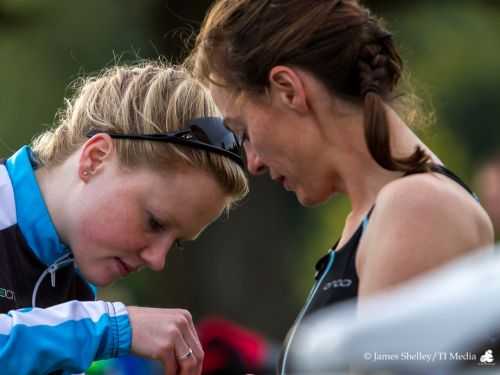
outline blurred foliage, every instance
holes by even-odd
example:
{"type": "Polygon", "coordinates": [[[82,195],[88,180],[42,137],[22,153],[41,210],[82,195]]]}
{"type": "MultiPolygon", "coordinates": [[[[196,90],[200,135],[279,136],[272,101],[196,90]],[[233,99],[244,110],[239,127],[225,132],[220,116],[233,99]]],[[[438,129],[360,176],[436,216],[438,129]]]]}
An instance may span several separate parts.
{"type": "Polygon", "coordinates": [[[438,127],[447,127],[454,133],[466,154],[474,159],[474,165],[479,161],[499,147],[500,136],[498,96],[497,92],[500,81],[500,55],[498,48],[500,37],[500,3],[496,3],[496,8],[491,7],[493,3],[481,6],[481,2],[465,2],[459,7],[456,2],[440,2],[432,4],[418,6],[411,12],[393,18],[406,50],[411,48],[410,67],[419,79],[429,85],[437,113],[438,127]]]}
{"type": "MultiPolygon", "coordinates": [[[[283,337],[296,315],[313,280],[315,262],[338,238],[350,206],[346,199],[337,198],[317,209],[305,209],[299,206],[294,196],[264,178],[252,179],[252,192],[239,208],[209,228],[200,239],[182,252],[169,254],[165,273],[142,272],[101,291],[101,298],[117,299],[129,303],[157,306],[190,308],[195,318],[215,314],[224,316],[279,339],[283,337]]],[[[68,84],[80,75],[96,71],[117,61],[123,62],[164,55],[179,61],[187,38],[202,18],[211,1],[118,0],[77,2],[49,0],[0,0],[0,155],[6,156],[51,124],[57,109],[69,93],[68,84]]],[[[500,81],[500,3],[496,0],[419,1],[371,0],[373,9],[387,20],[399,44],[415,85],[415,90],[424,100],[426,110],[435,110],[437,125],[421,132],[425,141],[456,173],[470,180],[477,161],[498,147],[500,136],[498,122],[499,109],[497,92],[500,81]]]]}
{"type": "Polygon", "coordinates": [[[0,97],[0,140],[0,155],[6,155],[20,144],[25,143],[35,134],[41,131],[41,124],[51,124],[56,110],[62,104],[67,85],[81,74],[95,71],[115,61],[120,56],[125,53],[125,58],[133,59],[137,53],[146,58],[154,53],[154,47],[148,44],[153,38],[148,27],[149,14],[152,1],[135,2],[105,1],[90,0],[85,2],[61,2],[53,0],[44,2],[24,1],[3,1],[0,5],[4,20],[14,18],[15,22],[0,25],[0,80],[2,84],[2,93],[0,97]]]}

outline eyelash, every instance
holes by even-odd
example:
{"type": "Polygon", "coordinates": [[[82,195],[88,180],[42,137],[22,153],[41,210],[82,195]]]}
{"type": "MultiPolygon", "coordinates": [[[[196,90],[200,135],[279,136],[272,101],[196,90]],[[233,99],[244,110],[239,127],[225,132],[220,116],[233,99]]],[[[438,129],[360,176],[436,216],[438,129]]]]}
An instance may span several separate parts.
{"type": "Polygon", "coordinates": [[[162,224],[151,215],[150,214],[148,224],[150,229],[154,232],[158,232],[163,230],[164,229],[164,225],[162,224]]]}
{"type": "MultiPolygon", "coordinates": [[[[165,228],[163,224],[162,224],[151,215],[150,214],[149,221],[149,225],[150,229],[154,232],[158,232],[163,230],[165,228]]],[[[184,250],[184,242],[180,240],[176,240],[175,239],[173,248],[180,250],[184,250]]]]}

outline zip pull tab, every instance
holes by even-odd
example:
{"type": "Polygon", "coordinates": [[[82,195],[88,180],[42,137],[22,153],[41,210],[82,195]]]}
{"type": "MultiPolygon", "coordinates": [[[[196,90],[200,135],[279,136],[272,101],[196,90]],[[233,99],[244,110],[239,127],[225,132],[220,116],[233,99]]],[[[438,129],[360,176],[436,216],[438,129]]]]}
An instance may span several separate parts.
{"type": "Polygon", "coordinates": [[[51,286],[54,288],[56,285],[56,274],[55,274],[58,268],[58,264],[52,264],[49,268],[48,270],[50,274],[51,280],[51,286]]]}

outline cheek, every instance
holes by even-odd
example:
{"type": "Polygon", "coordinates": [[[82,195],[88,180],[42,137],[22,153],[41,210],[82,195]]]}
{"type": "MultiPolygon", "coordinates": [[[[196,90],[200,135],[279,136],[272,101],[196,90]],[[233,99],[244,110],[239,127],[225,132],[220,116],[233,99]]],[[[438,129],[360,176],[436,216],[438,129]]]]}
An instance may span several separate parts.
{"type": "Polygon", "coordinates": [[[268,137],[262,136],[259,134],[255,134],[254,136],[250,135],[251,142],[245,146],[245,150],[247,157],[256,156],[268,166],[272,166],[281,158],[280,145],[275,143],[268,137]]]}
{"type": "Polygon", "coordinates": [[[137,213],[133,213],[131,209],[123,205],[115,204],[102,204],[94,210],[86,210],[81,219],[80,226],[80,244],[86,247],[87,252],[93,249],[99,250],[100,256],[112,255],[119,252],[138,250],[142,248],[146,245],[146,237],[139,219],[137,213]]]}

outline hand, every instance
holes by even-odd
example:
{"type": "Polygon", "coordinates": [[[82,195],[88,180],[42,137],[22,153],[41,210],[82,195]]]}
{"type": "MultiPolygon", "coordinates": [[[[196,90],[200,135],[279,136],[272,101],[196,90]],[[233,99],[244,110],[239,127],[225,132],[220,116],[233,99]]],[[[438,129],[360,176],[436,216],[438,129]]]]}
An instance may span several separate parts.
{"type": "Polygon", "coordinates": [[[129,318],[132,329],[132,352],[140,356],[162,361],[167,373],[171,375],[175,374],[182,375],[201,375],[204,353],[194,326],[191,315],[187,310],[179,309],[165,309],[128,306],[129,318]],[[188,354],[191,350],[193,354],[188,354]]]}

